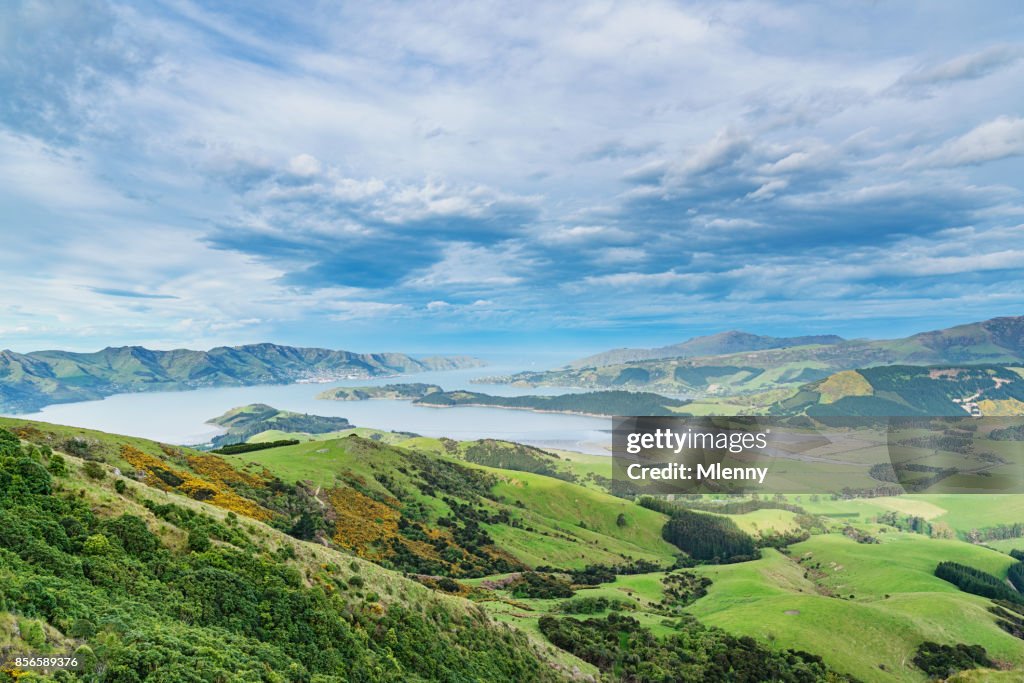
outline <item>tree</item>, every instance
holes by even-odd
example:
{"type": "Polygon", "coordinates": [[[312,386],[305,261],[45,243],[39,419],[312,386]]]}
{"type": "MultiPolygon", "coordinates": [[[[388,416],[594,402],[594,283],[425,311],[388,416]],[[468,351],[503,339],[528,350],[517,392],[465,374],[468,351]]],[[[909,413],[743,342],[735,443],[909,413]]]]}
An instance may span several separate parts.
{"type": "Polygon", "coordinates": [[[67,473],[66,462],[64,457],[60,454],[56,453],[52,453],[49,457],[48,466],[47,468],[50,473],[55,476],[65,476],[67,473]]]}
{"type": "Polygon", "coordinates": [[[42,495],[49,495],[51,491],[51,476],[41,464],[27,457],[21,457],[9,467],[13,476],[13,481],[11,485],[12,490],[19,492],[42,495]]]}
{"type": "Polygon", "coordinates": [[[188,547],[191,552],[204,552],[210,549],[211,543],[209,536],[206,532],[200,529],[191,529],[188,535],[188,547]]]}

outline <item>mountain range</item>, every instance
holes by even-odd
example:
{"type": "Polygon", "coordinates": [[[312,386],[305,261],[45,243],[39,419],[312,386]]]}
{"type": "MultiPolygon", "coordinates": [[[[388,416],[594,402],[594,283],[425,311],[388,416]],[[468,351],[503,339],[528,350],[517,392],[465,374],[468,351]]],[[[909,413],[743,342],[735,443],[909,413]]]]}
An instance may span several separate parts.
{"type": "MultiPolygon", "coordinates": [[[[594,388],[632,388],[695,396],[721,396],[795,387],[825,378],[839,371],[890,365],[990,364],[1013,363],[1024,361],[1024,316],[996,318],[891,340],[839,340],[835,337],[774,338],[734,333],[699,338],[670,347],[634,350],[640,353],[667,353],[666,349],[733,348],[746,345],[745,350],[713,355],[672,357],[594,365],[586,358],[564,368],[539,372],[525,372],[492,380],[524,385],[572,386],[594,388]],[[818,342],[789,346],[790,342],[810,339],[818,342]],[[770,348],[763,348],[765,344],[776,344],[770,348]]],[[[589,358],[613,358],[625,352],[618,350],[589,358]]]]}
{"type": "Polygon", "coordinates": [[[683,342],[655,348],[619,348],[592,355],[569,363],[567,367],[576,368],[595,367],[636,361],[721,355],[742,352],[813,345],[830,345],[844,342],[844,338],[834,335],[820,335],[789,337],[777,337],[757,335],[740,331],[728,331],[705,336],[695,337],[683,342]]]}
{"type": "Polygon", "coordinates": [[[416,358],[400,353],[355,353],[351,351],[296,347],[263,343],[230,347],[219,347],[206,351],[179,349],[165,351],[148,349],[138,346],[110,347],[90,354],[53,350],[22,354],[8,350],[0,351],[0,412],[31,412],[50,404],[98,399],[123,392],[193,389],[202,387],[280,384],[302,381],[324,381],[350,377],[366,378],[434,370],[444,370],[481,365],[480,361],[467,357],[434,357],[416,358]]]}

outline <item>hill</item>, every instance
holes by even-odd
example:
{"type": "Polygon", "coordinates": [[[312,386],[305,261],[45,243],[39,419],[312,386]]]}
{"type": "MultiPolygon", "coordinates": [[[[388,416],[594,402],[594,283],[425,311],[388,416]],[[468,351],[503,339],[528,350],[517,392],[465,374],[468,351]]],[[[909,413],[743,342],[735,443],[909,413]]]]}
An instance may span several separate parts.
{"type": "Polygon", "coordinates": [[[846,340],[836,335],[817,335],[793,337],[777,337],[756,335],[740,331],[730,331],[693,338],[680,343],[654,348],[623,348],[611,350],[570,362],[567,367],[574,368],[597,367],[624,363],[641,360],[654,360],[668,358],[682,358],[724,355],[735,353],[798,346],[838,344],[846,340]]]}
{"type": "Polygon", "coordinates": [[[212,424],[225,428],[226,433],[213,438],[212,445],[216,447],[244,442],[255,436],[272,430],[282,432],[312,435],[338,432],[355,428],[347,419],[340,417],[330,417],[298,413],[280,410],[264,404],[251,404],[230,410],[218,417],[208,420],[208,424],[212,424]]]}
{"type": "MultiPolygon", "coordinates": [[[[20,439],[0,428],[0,634],[0,678],[39,680],[11,663],[17,655],[75,656],[80,676],[98,680],[285,680],[348,681],[447,680],[546,681],[567,680],[570,670],[592,671],[592,667],[522,632],[496,623],[469,601],[434,590],[344,552],[291,538],[256,518],[216,497],[203,501],[167,485],[156,489],[94,458],[146,449],[171,458],[156,444],[95,433],[88,435],[96,449],[87,460],[54,450],[47,442],[63,436],[63,428],[21,424],[18,431],[39,441],[20,439]]],[[[182,449],[173,458],[207,457],[182,449]]]]}
{"type": "Polygon", "coordinates": [[[152,350],[137,346],[109,347],[95,353],[78,353],[63,351],[43,351],[21,354],[8,350],[0,351],[0,410],[7,412],[30,412],[54,403],[92,400],[123,392],[181,390],[215,386],[237,386],[331,380],[354,377],[364,378],[481,365],[480,361],[466,357],[433,357],[418,359],[399,353],[381,353],[361,354],[348,351],[295,347],[264,343],[231,347],[219,347],[206,351],[179,349],[168,351],[152,350]]]}
{"type": "Polygon", "coordinates": [[[644,360],[591,367],[578,367],[540,372],[526,372],[487,380],[526,385],[578,386],[592,388],[622,387],[693,396],[720,396],[761,392],[800,385],[822,379],[839,371],[899,364],[929,365],[950,364],[1008,364],[1024,362],[1024,317],[1006,317],[890,340],[858,340],[748,351],[730,354],[644,360]]]}
{"type": "Polygon", "coordinates": [[[722,680],[726,666],[734,680],[759,681],[767,669],[783,680],[925,681],[913,658],[922,642],[981,646],[998,666],[1020,670],[1024,652],[1007,612],[934,576],[938,562],[953,561],[1004,579],[1015,561],[1010,556],[963,541],[1018,516],[1021,496],[923,496],[854,500],[815,496],[777,501],[678,501],[698,508],[696,533],[725,526],[755,540],[759,559],[670,570],[679,551],[664,539],[667,515],[579,484],[597,466],[519,444],[490,440],[464,442],[416,437],[391,445],[351,435],[226,457],[88,430],[0,418],[0,451],[19,441],[14,457],[0,456],[0,623],[9,635],[2,652],[78,652],[84,661],[122,679],[169,675],[188,667],[195,680],[301,678],[311,680],[596,680],[595,675],[722,680]]]}
{"type": "Polygon", "coordinates": [[[771,406],[770,411],[779,414],[805,414],[817,416],[910,416],[914,415],[955,416],[977,415],[990,416],[1024,415],[1024,367],[996,365],[952,365],[918,366],[894,365],[839,372],[821,380],[804,385],[792,395],[771,406]]]}

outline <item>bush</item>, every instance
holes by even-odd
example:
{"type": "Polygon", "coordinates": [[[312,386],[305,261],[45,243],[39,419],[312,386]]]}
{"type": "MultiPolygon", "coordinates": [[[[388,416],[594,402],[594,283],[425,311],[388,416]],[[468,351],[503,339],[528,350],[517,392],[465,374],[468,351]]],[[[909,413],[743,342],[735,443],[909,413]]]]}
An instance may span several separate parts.
{"type": "Polygon", "coordinates": [[[51,492],[51,475],[42,465],[28,457],[18,458],[14,463],[4,467],[12,477],[8,486],[11,491],[30,494],[47,495],[51,492]]]}
{"type": "Polygon", "coordinates": [[[122,479],[117,479],[114,484],[115,491],[119,494],[125,494],[127,487],[126,482],[122,479]]]}
{"type": "Polygon", "coordinates": [[[984,647],[977,645],[958,644],[954,646],[942,645],[932,642],[925,641],[918,647],[913,662],[927,674],[931,677],[945,679],[960,671],[980,667],[991,667],[995,664],[990,660],[984,647]]]}
{"type": "Polygon", "coordinates": [[[84,463],[83,472],[92,479],[99,480],[105,478],[106,473],[103,467],[95,461],[88,461],[84,463]]]}
{"type": "Polygon", "coordinates": [[[449,593],[458,593],[460,590],[460,585],[452,579],[448,577],[440,578],[437,583],[438,588],[449,593]]]}
{"type": "Polygon", "coordinates": [[[525,572],[509,585],[513,596],[519,598],[571,598],[575,593],[568,581],[553,575],[534,572],[525,572]]]}
{"type": "Polygon", "coordinates": [[[195,552],[204,552],[210,549],[211,543],[209,536],[206,532],[200,529],[194,529],[189,531],[187,544],[190,551],[195,552]]]}
{"type": "Polygon", "coordinates": [[[66,461],[64,457],[57,453],[52,453],[49,457],[48,465],[47,468],[50,473],[55,476],[65,476],[67,472],[66,469],[66,461]]]}

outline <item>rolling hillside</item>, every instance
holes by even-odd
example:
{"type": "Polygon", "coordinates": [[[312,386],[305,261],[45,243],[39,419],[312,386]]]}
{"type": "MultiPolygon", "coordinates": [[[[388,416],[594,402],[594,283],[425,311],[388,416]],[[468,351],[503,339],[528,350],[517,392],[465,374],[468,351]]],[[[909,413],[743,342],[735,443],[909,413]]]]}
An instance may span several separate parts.
{"type": "MultiPolygon", "coordinates": [[[[1024,667],[1024,641],[1012,634],[1012,614],[933,575],[938,562],[957,562],[1002,580],[1015,558],[967,541],[1018,517],[1021,496],[920,496],[850,500],[815,496],[776,501],[679,501],[702,510],[693,514],[757,545],[752,560],[673,569],[672,563],[695,564],[665,539],[667,514],[601,492],[599,463],[501,441],[458,442],[414,436],[394,445],[356,436],[325,439],[228,457],[82,429],[4,418],[0,426],[0,612],[0,624],[9,634],[0,652],[77,652],[88,664],[125,677],[197,666],[197,680],[223,679],[226,673],[270,671],[319,680],[607,680],[673,676],[694,680],[760,681],[767,669],[783,680],[924,682],[927,677],[914,661],[923,643],[981,646],[988,662],[1008,675],[1024,667]],[[836,638],[836,623],[853,630],[836,638]]],[[[991,668],[975,675],[1000,676],[991,668]]]]}
{"type": "Polygon", "coordinates": [[[108,348],[92,353],[76,353],[64,351],[44,351],[22,354],[8,350],[0,351],[0,410],[7,412],[31,412],[49,404],[96,399],[122,392],[182,390],[203,387],[290,383],[296,381],[381,376],[480,365],[479,361],[466,357],[433,357],[418,359],[399,353],[360,354],[347,351],[294,347],[266,343],[233,347],[219,347],[206,351],[186,350],[156,351],[136,346],[108,348]]]}
{"type": "MultiPolygon", "coordinates": [[[[220,495],[204,499],[197,488],[154,487],[122,474],[133,471],[112,465],[130,448],[160,463],[159,457],[185,459],[203,456],[183,450],[168,454],[158,444],[97,433],[20,423],[21,442],[0,428],[0,680],[39,680],[39,670],[14,665],[15,656],[75,656],[80,676],[90,680],[275,680],[360,681],[441,680],[551,681],[587,678],[591,667],[535,637],[498,625],[469,601],[430,588],[347,553],[290,537],[220,495]],[[52,448],[48,442],[69,440],[89,444],[86,460],[52,448]]],[[[222,469],[202,482],[211,487],[231,470],[222,469]]],[[[187,465],[164,463],[183,472],[187,465]]]]}
{"type": "Polygon", "coordinates": [[[646,360],[536,372],[526,372],[496,379],[505,382],[524,385],[552,385],[606,388],[620,387],[694,396],[724,396],[759,392],[797,386],[825,378],[838,371],[898,364],[928,365],[947,364],[1000,364],[1024,362],[1024,317],[1005,317],[892,340],[857,340],[747,351],[728,354],[646,360]]]}
{"type": "Polygon", "coordinates": [[[923,415],[946,416],[1007,416],[1024,414],[1024,367],[996,365],[942,365],[922,367],[918,366],[895,365],[840,372],[802,387],[791,396],[772,406],[770,411],[782,414],[794,414],[850,416],[902,416],[923,415]]]}

